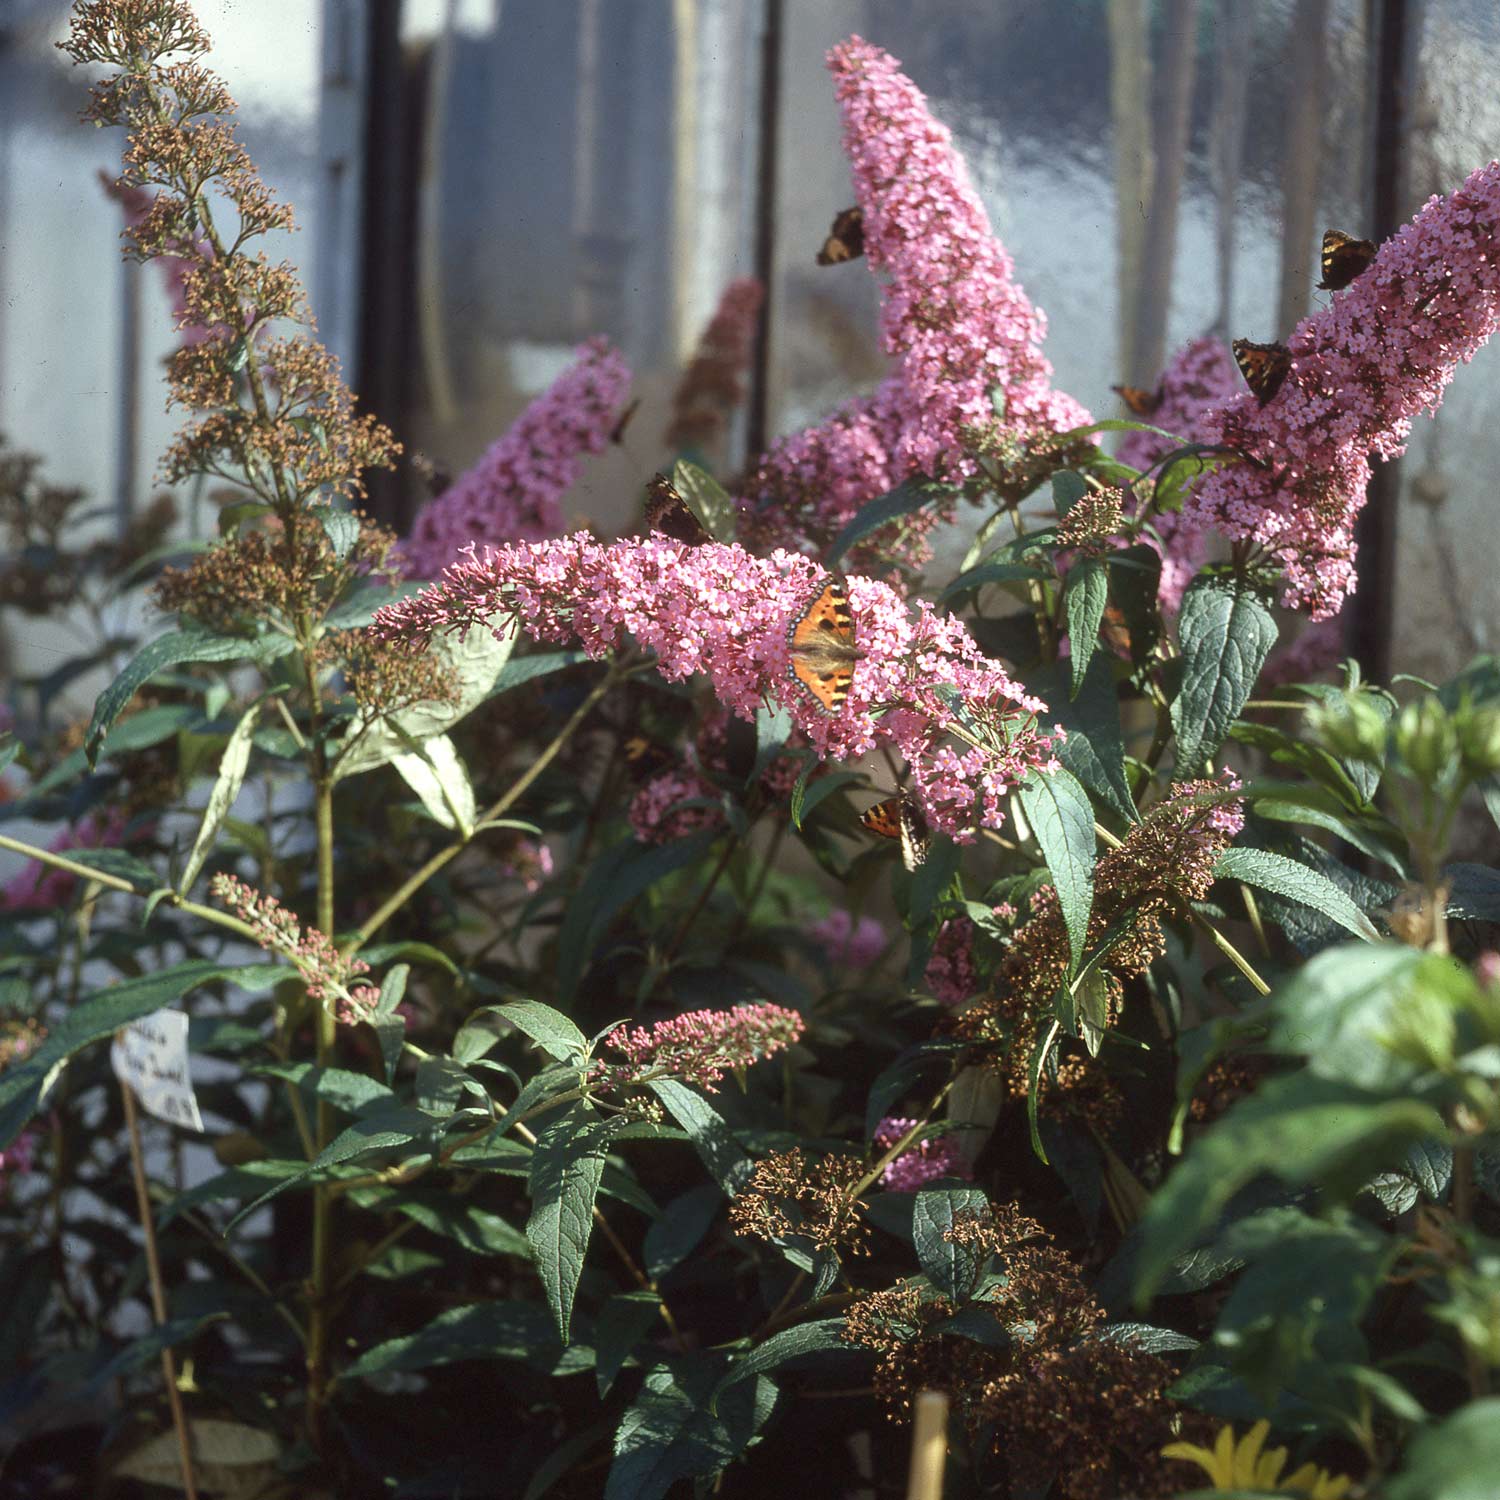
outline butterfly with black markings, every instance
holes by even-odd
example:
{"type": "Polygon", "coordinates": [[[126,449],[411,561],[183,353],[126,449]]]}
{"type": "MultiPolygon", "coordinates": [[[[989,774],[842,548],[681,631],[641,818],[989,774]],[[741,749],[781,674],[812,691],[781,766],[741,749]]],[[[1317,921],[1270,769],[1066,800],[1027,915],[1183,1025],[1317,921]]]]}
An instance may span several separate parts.
{"type": "Polygon", "coordinates": [[[1163,394],[1160,385],[1153,391],[1130,385],[1116,385],[1111,387],[1133,414],[1143,419],[1148,419],[1156,413],[1162,402],[1163,394]]]}
{"type": "Polygon", "coordinates": [[[1345,289],[1370,266],[1379,248],[1374,241],[1355,238],[1340,230],[1330,229],[1325,231],[1322,238],[1321,259],[1322,280],[1318,284],[1319,289],[1334,291],[1345,289]]]}
{"type": "Polygon", "coordinates": [[[666,475],[658,473],[647,483],[644,516],[648,529],[694,547],[702,545],[712,540],[710,534],[690,509],[680,492],[666,475]]]}
{"type": "Polygon", "coordinates": [[[830,577],[804,610],[788,627],[789,674],[825,713],[835,713],[843,705],[852,684],[855,664],[865,656],[857,648],[853,615],[842,581],[830,577]]]}
{"type": "Polygon", "coordinates": [[[828,236],[816,257],[817,265],[824,266],[839,264],[864,256],[863,210],[857,206],[842,211],[835,217],[828,236]]]}
{"type": "Polygon", "coordinates": [[[620,742],[620,751],[628,770],[634,779],[643,780],[666,769],[674,763],[674,756],[665,746],[655,743],[642,734],[632,734],[620,742]]]}
{"type": "Polygon", "coordinates": [[[860,823],[876,837],[899,840],[903,863],[908,871],[916,870],[926,859],[930,836],[920,809],[908,796],[896,795],[875,804],[860,814],[860,823]]]}
{"type": "Polygon", "coordinates": [[[1247,384],[1262,406],[1268,403],[1279,391],[1291,368],[1291,353],[1282,343],[1258,343],[1244,339],[1235,339],[1232,344],[1235,360],[1247,384]]]}

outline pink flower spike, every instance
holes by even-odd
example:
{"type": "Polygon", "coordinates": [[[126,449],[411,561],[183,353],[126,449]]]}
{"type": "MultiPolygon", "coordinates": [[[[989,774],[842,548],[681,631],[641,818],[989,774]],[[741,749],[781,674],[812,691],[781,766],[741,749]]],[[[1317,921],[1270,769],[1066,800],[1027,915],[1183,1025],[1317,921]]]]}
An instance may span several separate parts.
{"type": "Polygon", "coordinates": [[[632,377],[622,357],[600,338],[579,346],[575,363],[533,402],[475,465],[421,510],[401,550],[407,576],[433,578],[470,544],[499,544],[554,535],[563,528],[559,500],[578,480],[584,456],[603,451],[632,377]]]}
{"type": "Polygon", "coordinates": [[[602,1075],[608,1086],[617,1087],[636,1082],[648,1075],[674,1077],[712,1091],[727,1073],[771,1057],[800,1038],[806,1026],[800,1014],[770,1003],[739,1005],[727,1011],[702,1010],[687,1013],[646,1028],[621,1025],[605,1036],[604,1043],[626,1056],[625,1064],[606,1067],[602,1075]]]}
{"type": "MultiPolygon", "coordinates": [[[[882,1172],[881,1182],[889,1192],[913,1193],[936,1179],[950,1176],[972,1181],[973,1170],[963,1161],[956,1138],[951,1133],[935,1135],[920,1140],[889,1163],[882,1172]]],[[[887,1116],[877,1127],[873,1140],[878,1149],[889,1150],[916,1122],[911,1119],[887,1116]]]]}
{"type": "Polygon", "coordinates": [[[1187,524],[1217,528],[1236,541],[1256,543],[1280,563],[1284,578],[1283,602],[1320,620],[1336,615],[1355,586],[1354,519],[1364,503],[1372,455],[1387,460],[1403,452],[1414,416],[1435,411],[1458,365],[1469,361],[1500,323],[1500,163],[1492,160],[1446,198],[1431,198],[1414,218],[1381,246],[1372,264],[1327,307],[1302,320],[1287,341],[1292,366],[1279,392],[1263,406],[1247,392],[1214,409],[1202,421],[1203,437],[1242,451],[1252,462],[1232,463],[1204,477],[1183,510],[1187,524]]]}
{"type": "Polygon", "coordinates": [[[901,750],[911,770],[910,788],[931,829],[970,841],[979,827],[1000,827],[1005,799],[1032,767],[1052,767],[1051,740],[1035,724],[1045,705],[1022,690],[999,663],[985,657],[962,623],[919,601],[913,614],[890,585],[855,575],[846,580],[859,651],[847,700],[830,715],[790,676],[789,632],[828,581],[822,569],[806,557],[780,552],[758,559],[737,545],[707,544],[690,548],[662,537],[626,538],[605,545],[582,534],[475,554],[448,568],[435,586],[379,610],[371,627],[379,638],[421,644],[439,632],[514,620],[536,640],[577,641],[595,658],[621,647],[627,635],[655,655],[655,669],[670,682],[705,673],[724,707],[748,721],[768,696],[781,700],[819,758],[857,759],[886,744],[901,750]]]}
{"type": "Polygon", "coordinates": [[[1046,322],[1015,280],[1012,260],[996,238],[948,129],[931,115],[926,100],[890,55],[855,35],[828,54],[863,225],[865,254],[872,270],[886,273],[881,324],[885,349],[898,359],[899,384],[892,393],[901,428],[893,452],[896,471],[961,484],[977,472],[962,439],[962,429],[992,420],[991,390],[998,388],[1003,400],[1004,426],[1017,434],[1058,433],[1089,423],[1089,415],[1075,400],[1052,389],[1050,365],[1041,351],[1046,322]]]}

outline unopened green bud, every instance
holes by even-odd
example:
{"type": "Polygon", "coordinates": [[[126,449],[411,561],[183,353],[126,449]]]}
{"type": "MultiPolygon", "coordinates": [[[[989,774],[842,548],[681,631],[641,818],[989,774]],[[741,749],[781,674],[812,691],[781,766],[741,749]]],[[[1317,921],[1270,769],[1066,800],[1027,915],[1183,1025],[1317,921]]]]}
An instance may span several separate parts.
{"type": "Polygon", "coordinates": [[[1307,715],[1308,729],[1312,736],[1335,756],[1348,761],[1365,761],[1379,765],[1384,759],[1387,735],[1387,719],[1366,694],[1356,693],[1330,704],[1310,709],[1307,715]]]}
{"type": "Polygon", "coordinates": [[[1500,708],[1492,706],[1476,707],[1465,705],[1455,717],[1455,726],[1462,765],[1466,773],[1473,778],[1480,778],[1500,771],[1500,708]]]}
{"type": "Polygon", "coordinates": [[[1397,719],[1394,735],[1395,748],[1403,763],[1418,780],[1430,784],[1434,783],[1454,764],[1458,751],[1458,741],[1453,722],[1436,696],[1430,695],[1404,706],[1397,719]]]}

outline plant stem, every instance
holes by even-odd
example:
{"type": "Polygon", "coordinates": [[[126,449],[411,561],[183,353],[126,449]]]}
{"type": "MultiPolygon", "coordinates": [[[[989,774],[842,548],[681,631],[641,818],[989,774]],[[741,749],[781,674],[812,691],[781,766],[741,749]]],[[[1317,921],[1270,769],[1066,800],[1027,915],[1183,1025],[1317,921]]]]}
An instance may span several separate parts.
{"type": "MultiPolygon", "coordinates": [[[[313,1209],[313,1237],[307,1348],[309,1434],[315,1449],[322,1449],[322,1413],[328,1389],[327,1350],[331,1319],[334,1199],[326,1183],[314,1186],[313,1209]]],[[[320,931],[330,935],[334,927],[334,833],[331,782],[324,775],[317,780],[315,790],[318,883],[317,918],[320,931]]],[[[316,1061],[320,1070],[331,1065],[336,1041],[336,1019],[332,1006],[325,1001],[316,1007],[316,1061]]],[[[320,1153],[333,1137],[336,1122],[332,1103],[322,1098],[318,1099],[316,1144],[320,1153]]]]}
{"type": "Polygon", "coordinates": [[[1191,911],[1192,918],[1199,927],[1250,983],[1261,996],[1270,995],[1270,987],[1238,950],[1217,928],[1197,911],[1191,911]]]}
{"type": "Polygon", "coordinates": [[[669,963],[687,937],[728,866],[739,845],[738,837],[730,833],[720,858],[700,890],[697,899],[676,930],[661,959],[663,965],[669,963]]]}
{"type": "Polygon", "coordinates": [[[937,1092],[916,1121],[874,1164],[852,1189],[851,1198],[857,1198],[873,1184],[888,1165],[904,1152],[923,1131],[953,1086],[955,1079],[951,1077],[937,1092]]]}
{"type": "MultiPolygon", "coordinates": [[[[120,1082],[138,1210],[141,1223],[154,1318],[159,1327],[167,1323],[167,1313],[153,1217],[144,1164],[138,1113],[134,1096],[129,1084],[120,1082]]],[[[177,1382],[175,1359],[169,1347],[161,1349],[161,1362],[168,1400],[178,1440],[183,1488],[188,1500],[197,1500],[197,1488],[188,1429],[177,1382]]]]}
{"type": "Polygon", "coordinates": [[[461,853],[483,825],[505,815],[548,766],[597,704],[617,682],[630,674],[631,669],[616,664],[589,693],[552,740],[538,755],[504,795],[476,819],[475,829],[431,857],[361,924],[343,946],[346,954],[354,954],[428,881],[461,853]]]}

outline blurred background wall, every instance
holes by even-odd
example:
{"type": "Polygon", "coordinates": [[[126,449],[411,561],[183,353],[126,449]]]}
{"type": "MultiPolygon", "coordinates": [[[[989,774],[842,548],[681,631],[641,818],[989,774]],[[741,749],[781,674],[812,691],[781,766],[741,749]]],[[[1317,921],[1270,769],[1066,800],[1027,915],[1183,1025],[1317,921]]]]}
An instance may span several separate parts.
{"type": "MultiPolygon", "coordinates": [[[[758,440],[809,422],[880,376],[875,287],[863,263],[822,270],[812,262],[833,214],[853,201],[823,52],[853,31],[893,51],[953,129],[1027,291],[1048,314],[1058,382],[1101,416],[1118,414],[1111,383],[1149,383],[1177,345],[1201,334],[1279,338],[1318,301],[1317,246],[1324,226],[1380,235],[1500,150],[1500,8],[1485,0],[627,0],[196,0],[241,113],[243,137],[269,183],[297,206],[300,229],[284,248],[305,270],[323,336],[344,359],[364,397],[413,450],[449,470],[462,470],[564,365],[578,340],[604,333],[627,353],[644,400],[623,445],[592,463],[572,507],[607,529],[626,524],[655,465],[671,385],[724,285],[737,274],[761,273],[770,285],[758,389],[733,436],[732,470],[758,440]]],[[[46,458],[51,478],[88,487],[105,508],[98,525],[117,525],[145,500],[174,421],[163,409],[160,362],[173,345],[165,292],[154,271],[118,261],[119,211],[97,179],[116,165],[119,139],[75,124],[83,83],[52,45],[64,30],[65,0],[0,0],[0,433],[46,458]]],[[[1440,677],[1475,649],[1495,649],[1500,570],[1490,475],[1500,464],[1500,356],[1487,349],[1456,381],[1438,419],[1420,423],[1408,458],[1377,481],[1350,631],[1389,668],[1440,677]]],[[[411,463],[374,489],[373,506],[399,527],[423,494],[411,463]]],[[[9,645],[15,671],[45,671],[47,633],[19,628],[9,645]]]]}

